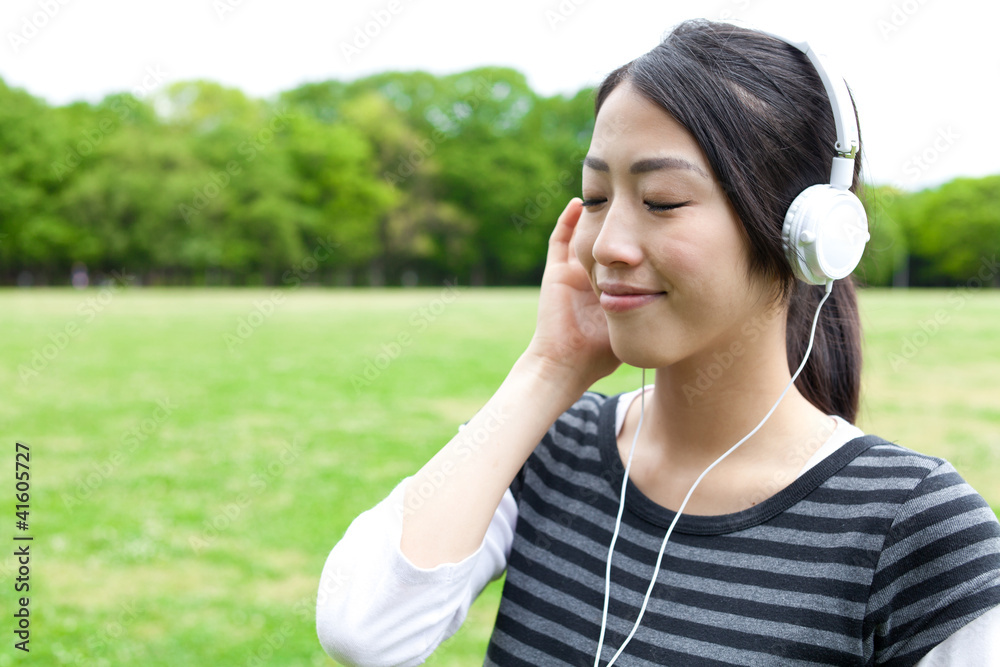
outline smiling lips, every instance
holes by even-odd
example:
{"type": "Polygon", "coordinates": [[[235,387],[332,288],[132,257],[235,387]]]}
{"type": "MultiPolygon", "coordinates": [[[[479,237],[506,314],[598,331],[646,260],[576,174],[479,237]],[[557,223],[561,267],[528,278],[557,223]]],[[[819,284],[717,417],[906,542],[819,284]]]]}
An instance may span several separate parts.
{"type": "Polygon", "coordinates": [[[620,313],[635,309],[648,304],[667,294],[662,291],[658,291],[621,284],[599,284],[598,287],[601,291],[600,298],[600,304],[606,312],[620,313]]]}

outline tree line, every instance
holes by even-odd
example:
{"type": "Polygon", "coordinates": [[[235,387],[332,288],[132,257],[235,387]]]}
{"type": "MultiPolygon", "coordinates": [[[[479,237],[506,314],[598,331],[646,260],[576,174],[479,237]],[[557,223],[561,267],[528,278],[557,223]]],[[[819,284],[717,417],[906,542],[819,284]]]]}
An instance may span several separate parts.
{"type": "MultiPolygon", "coordinates": [[[[443,77],[422,72],[384,73],[349,82],[308,83],[265,100],[207,81],[178,82],[145,94],[115,93],[96,103],[78,102],[56,107],[0,81],[0,284],[65,284],[82,271],[93,281],[119,272],[147,285],[397,285],[438,284],[447,279],[470,285],[537,284],[543,270],[547,237],[566,200],[580,194],[581,165],[593,126],[593,90],[547,97],[533,92],[522,73],[506,68],[480,68],[443,77]]],[[[873,237],[857,277],[872,285],[947,285],[965,283],[1000,250],[1000,175],[977,179],[957,179],[933,189],[909,193],[886,186],[868,188],[864,198],[872,219],[873,237]]],[[[988,283],[1000,284],[995,270],[988,283]]]]}

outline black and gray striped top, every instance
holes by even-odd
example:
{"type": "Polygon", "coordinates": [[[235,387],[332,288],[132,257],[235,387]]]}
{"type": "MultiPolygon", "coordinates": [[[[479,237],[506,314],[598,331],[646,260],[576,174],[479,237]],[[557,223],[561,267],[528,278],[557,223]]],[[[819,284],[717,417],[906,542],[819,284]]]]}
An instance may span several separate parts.
{"type": "MultiPolygon", "coordinates": [[[[745,511],[721,516],[681,516],[668,544],[657,583],[641,626],[616,665],[911,665],[948,636],[1000,602],[1000,524],[989,506],[946,461],[919,454],[870,435],[850,441],[775,495],[745,511]]],[[[486,666],[593,665],[600,629],[606,559],[618,508],[623,469],[615,440],[615,398],[587,393],[553,425],[511,486],[519,511],[498,617],[485,662],[486,666]]],[[[613,564],[611,598],[602,664],[609,660],[631,629],[648,586],[662,539],[674,513],[652,502],[630,483],[613,564]]]]}

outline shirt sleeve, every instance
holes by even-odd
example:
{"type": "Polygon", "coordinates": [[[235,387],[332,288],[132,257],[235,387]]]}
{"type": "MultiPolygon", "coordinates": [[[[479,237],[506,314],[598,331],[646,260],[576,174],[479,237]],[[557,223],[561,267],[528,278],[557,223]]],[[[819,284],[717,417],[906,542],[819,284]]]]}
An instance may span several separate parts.
{"type": "MultiPolygon", "coordinates": [[[[968,625],[972,634],[981,627],[972,623],[1000,604],[1000,524],[988,504],[961,477],[950,464],[943,462],[925,476],[899,510],[888,533],[874,575],[865,622],[865,635],[876,665],[913,666],[936,648],[968,625]]],[[[946,655],[951,647],[945,644],[941,653],[946,655]]],[[[961,661],[963,665],[991,664],[961,661]]],[[[990,628],[990,619],[982,622],[990,628]]]]}
{"type": "Polygon", "coordinates": [[[916,667],[991,667],[1000,665],[1000,607],[995,607],[959,630],[924,656],[916,667]]]}
{"type": "Polygon", "coordinates": [[[478,550],[460,562],[427,569],[413,565],[400,550],[404,497],[408,478],[399,483],[387,498],[355,519],[328,557],[321,576],[316,611],[317,634],[325,651],[338,662],[358,667],[405,666],[421,664],[440,644],[458,630],[474,600],[488,583],[501,575],[506,567],[517,518],[517,507],[509,490],[505,492],[478,550]]]}

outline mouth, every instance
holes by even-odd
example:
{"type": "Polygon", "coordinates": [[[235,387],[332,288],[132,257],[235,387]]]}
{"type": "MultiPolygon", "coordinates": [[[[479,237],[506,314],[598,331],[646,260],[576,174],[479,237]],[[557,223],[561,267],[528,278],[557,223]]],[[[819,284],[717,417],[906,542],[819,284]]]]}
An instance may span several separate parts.
{"type": "Polygon", "coordinates": [[[627,312],[644,306],[654,302],[661,298],[666,296],[666,292],[619,284],[597,285],[601,292],[599,299],[602,307],[606,312],[615,313],[627,312]]]}

